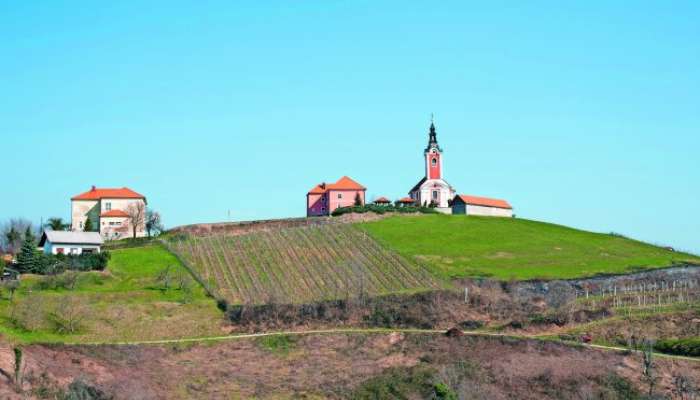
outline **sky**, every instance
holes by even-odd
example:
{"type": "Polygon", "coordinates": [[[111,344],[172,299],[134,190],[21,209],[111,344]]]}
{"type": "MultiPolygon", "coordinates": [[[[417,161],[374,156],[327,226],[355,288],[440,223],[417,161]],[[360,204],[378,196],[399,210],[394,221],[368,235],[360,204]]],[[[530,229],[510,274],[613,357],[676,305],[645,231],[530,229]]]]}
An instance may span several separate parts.
{"type": "Polygon", "coordinates": [[[597,1],[566,2],[258,1],[152,1],[86,2],[28,1],[0,3],[0,161],[4,171],[0,192],[0,220],[20,216],[37,222],[56,215],[70,220],[70,198],[91,187],[129,187],[146,195],[150,207],[161,212],[166,226],[232,220],[305,216],[305,193],[316,184],[348,175],[368,187],[367,196],[403,197],[423,175],[423,150],[427,144],[430,115],[434,114],[438,140],[444,151],[444,177],[460,193],[508,199],[518,217],[546,221],[599,232],[615,232],[646,241],[700,253],[700,28],[700,1],[633,2],[597,1]]]}

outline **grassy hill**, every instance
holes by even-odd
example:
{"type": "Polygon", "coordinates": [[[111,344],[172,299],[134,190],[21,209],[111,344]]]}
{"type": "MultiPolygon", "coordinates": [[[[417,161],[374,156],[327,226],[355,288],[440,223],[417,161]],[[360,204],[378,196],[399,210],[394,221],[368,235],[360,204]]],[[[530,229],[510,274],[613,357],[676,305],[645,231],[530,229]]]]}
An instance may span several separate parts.
{"type": "Polygon", "coordinates": [[[160,246],[149,246],[114,251],[106,271],[99,271],[75,273],[70,272],[54,276],[24,275],[20,286],[13,295],[5,289],[0,297],[0,333],[20,342],[71,342],[144,340],[191,337],[220,334],[222,317],[213,299],[206,296],[203,288],[195,283],[173,255],[160,246]]]}
{"type": "Polygon", "coordinates": [[[569,278],[628,272],[633,270],[667,266],[683,261],[700,263],[700,257],[675,252],[619,236],[582,231],[558,225],[522,219],[463,216],[431,215],[415,217],[394,217],[362,224],[362,228],[387,247],[410,259],[417,260],[428,267],[436,275],[445,278],[478,276],[502,279],[569,278]]]}
{"type": "Polygon", "coordinates": [[[236,304],[256,304],[272,302],[291,303],[301,303],[325,299],[355,297],[361,293],[372,295],[438,287],[439,283],[431,274],[416,264],[383,247],[364,232],[351,224],[332,224],[320,226],[287,228],[232,236],[224,235],[172,237],[168,245],[170,249],[180,256],[211,289],[217,296],[236,304]]]}

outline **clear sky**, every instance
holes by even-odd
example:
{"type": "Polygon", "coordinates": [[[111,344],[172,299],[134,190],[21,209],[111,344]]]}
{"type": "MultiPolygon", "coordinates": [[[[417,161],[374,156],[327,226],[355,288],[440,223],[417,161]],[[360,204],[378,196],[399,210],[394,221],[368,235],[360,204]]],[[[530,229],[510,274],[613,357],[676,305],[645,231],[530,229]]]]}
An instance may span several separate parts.
{"type": "Polygon", "coordinates": [[[91,187],[130,187],[148,196],[149,205],[161,212],[167,225],[226,220],[229,209],[234,220],[303,216],[306,193],[314,184],[348,175],[368,187],[368,196],[402,197],[423,175],[422,151],[426,144],[430,116],[433,112],[444,157],[445,178],[461,193],[505,198],[513,204],[518,216],[603,232],[616,231],[636,238],[700,253],[700,3],[696,1],[466,2],[346,1],[78,2],[26,1],[0,3],[0,161],[3,171],[0,189],[0,219],[21,216],[35,221],[52,216],[70,217],[70,197],[91,187]]]}

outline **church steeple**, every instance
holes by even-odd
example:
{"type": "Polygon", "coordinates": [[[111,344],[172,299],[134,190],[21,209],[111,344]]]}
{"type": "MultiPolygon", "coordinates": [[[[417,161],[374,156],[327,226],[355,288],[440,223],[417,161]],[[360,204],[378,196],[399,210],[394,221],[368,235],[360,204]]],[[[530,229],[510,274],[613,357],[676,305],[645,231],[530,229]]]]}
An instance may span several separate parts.
{"type": "Polygon", "coordinates": [[[430,150],[434,148],[440,151],[442,151],[438,144],[436,136],[436,130],[433,119],[432,114],[431,117],[431,122],[429,130],[429,140],[428,145],[425,151],[426,153],[431,151],[430,150]]]}

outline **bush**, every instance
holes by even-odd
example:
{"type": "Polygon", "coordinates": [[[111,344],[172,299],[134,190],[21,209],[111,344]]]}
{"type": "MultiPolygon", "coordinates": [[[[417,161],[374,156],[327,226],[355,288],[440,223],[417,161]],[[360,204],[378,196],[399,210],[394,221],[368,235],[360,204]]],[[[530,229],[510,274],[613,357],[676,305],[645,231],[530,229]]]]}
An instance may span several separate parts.
{"type": "Polygon", "coordinates": [[[393,205],[385,206],[370,204],[362,206],[342,207],[338,208],[332,212],[331,216],[338,216],[349,213],[361,213],[372,212],[378,214],[383,214],[388,212],[409,213],[416,213],[433,214],[439,212],[429,207],[420,207],[412,206],[398,207],[393,205]]]}
{"type": "Polygon", "coordinates": [[[663,353],[686,356],[696,357],[700,356],[700,337],[694,337],[696,338],[674,339],[668,339],[657,341],[654,347],[655,350],[663,353]]]}
{"type": "Polygon", "coordinates": [[[105,269],[110,258],[110,253],[106,250],[100,253],[89,253],[78,255],[66,255],[62,254],[52,255],[37,252],[29,264],[19,265],[18,269],[20,273],[32,273],[42,275],[51,275],[58,274],[66,270],[84,271],[101,270],[105,269]]]}

